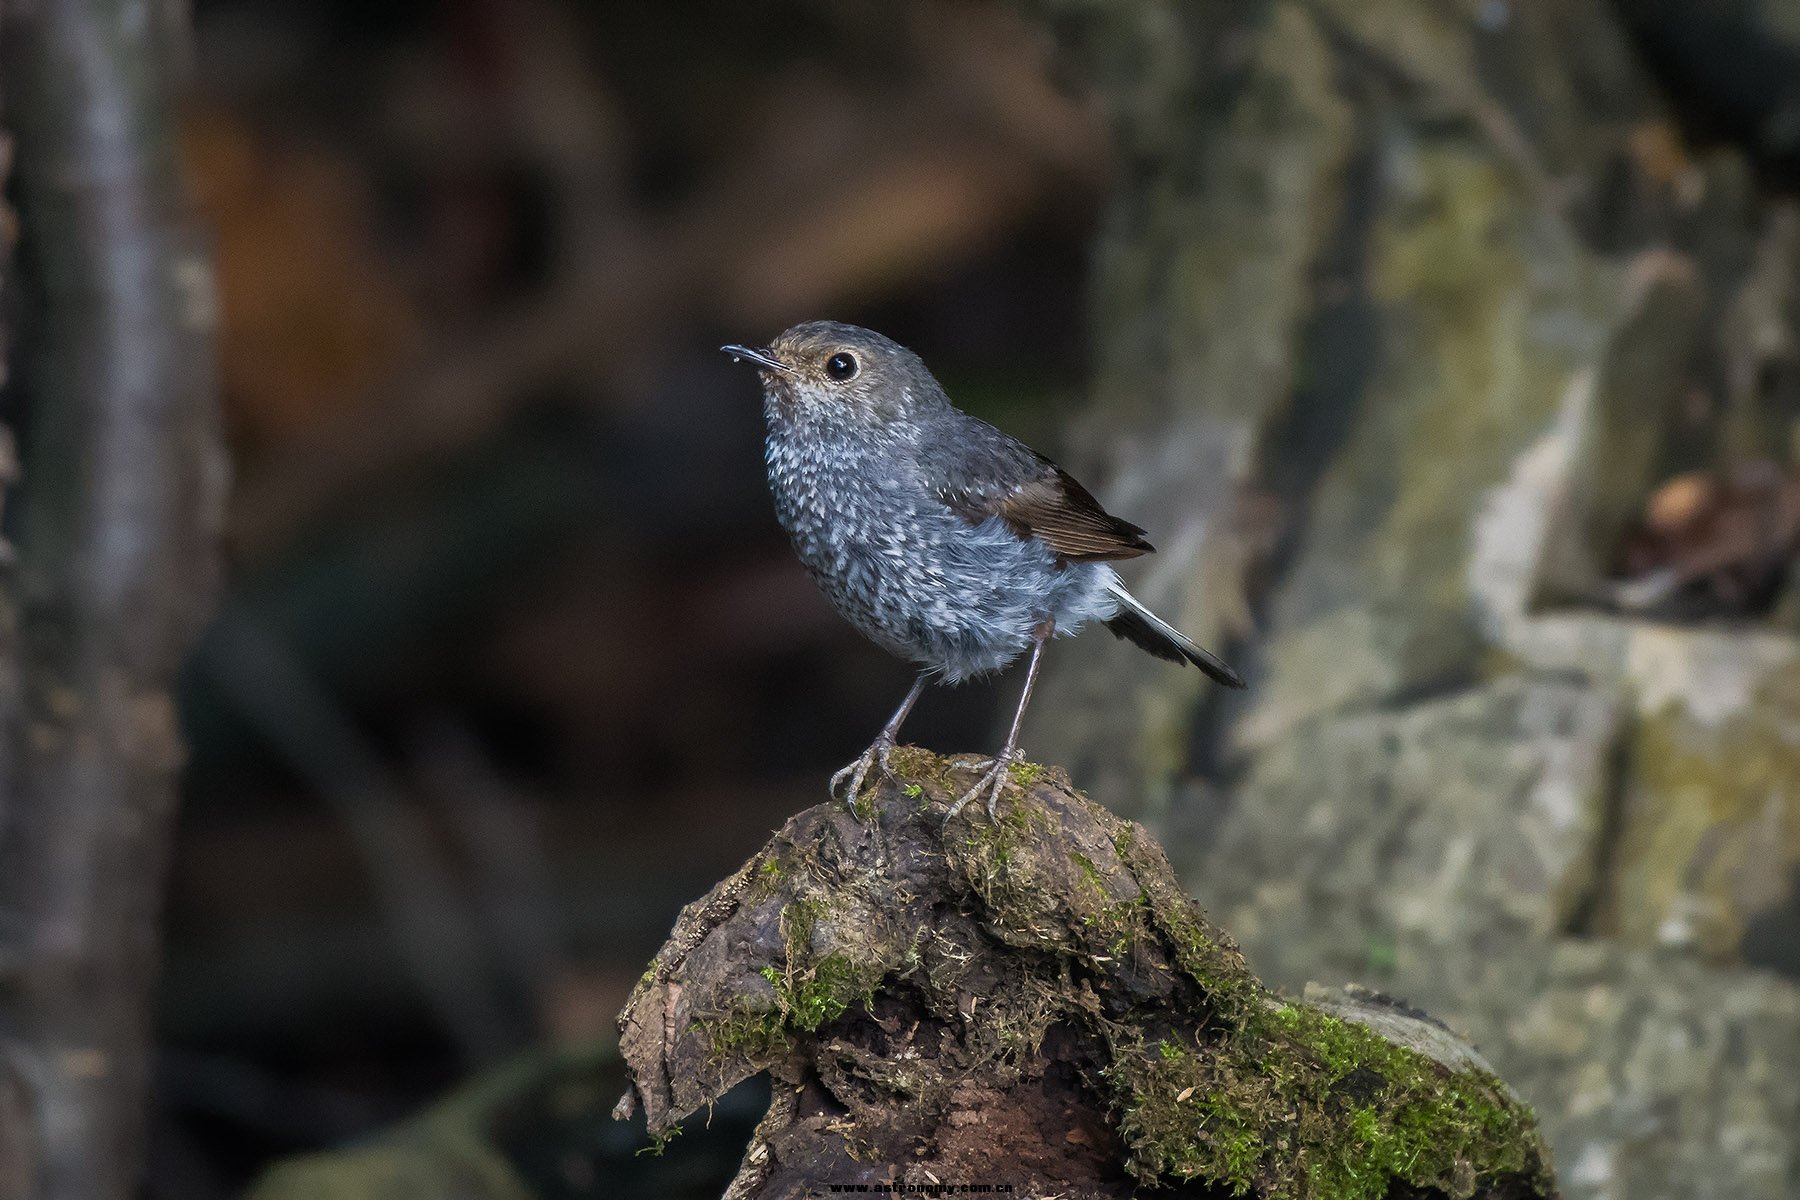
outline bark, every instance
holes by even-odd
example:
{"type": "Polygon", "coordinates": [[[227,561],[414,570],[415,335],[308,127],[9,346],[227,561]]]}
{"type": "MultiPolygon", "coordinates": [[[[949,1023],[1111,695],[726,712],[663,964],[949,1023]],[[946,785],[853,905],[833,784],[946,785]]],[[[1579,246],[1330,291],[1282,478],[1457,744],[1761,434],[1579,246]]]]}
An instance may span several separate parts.
{"type": "Polygon", "coordinates": [[[120,1200],[135,1193],[139,1173],[158,909],[181,749],[168,690],[212,591],[223,472],[210,366],[211,278],[180,187],[173,122],[181,10],[116,0],[10,4],[0,25],[1,119],[15,144],[20,243],[8,286],[22,320],[11,347],[20,457],[16,559],[0,578],[0,1026],[0,1197],[36,1200],[120,1200]]]}
{"type": "Polygon", "coordinates": [[[1059,771],[1020,767],[995,822],[984,814],[943,825],[948,803],[976,777],[970,763],[907,750],[854,814],[831,802],[799,814],[736,874],[686,910],[620,1019],[621,1048],[635,1084],[621,1110],[643,1103],[651,1133],[665,1133],[753,1072],[771,1072],[774,1100],[727,1195],[735,1199],[813,1196],[831,1185],[1008,1185],[1022,1195],[1135,1196],[1144,1186],[1171,1185],[1184,1195],[1237,1194],[1339,1200],[1404,1195],[1521,1197],[1554,1191],[1531,1115],[1468,1045],[1415,1009],[1369,993],[1314,990],[1300,1003],[1265,990],[1230,940],[1180,891],[1161,849],[1143,829],[1088,801],[1059,771]]]}

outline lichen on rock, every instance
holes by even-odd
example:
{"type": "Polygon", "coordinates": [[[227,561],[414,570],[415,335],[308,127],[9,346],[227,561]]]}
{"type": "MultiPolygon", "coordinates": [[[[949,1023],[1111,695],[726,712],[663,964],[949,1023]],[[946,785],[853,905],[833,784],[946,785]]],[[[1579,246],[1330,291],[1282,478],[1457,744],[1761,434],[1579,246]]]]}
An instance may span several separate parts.
{"type": "Polygon", "coordinates": [[[774,1076],[773,1100],[729,1196],[783,1198],[832,1184],[1010,1183],[1023,1194],[1130,1195],[1145,1184],[1184,1187],[1191,1193],[1350,1200],[1398,1195],[1526,1197],[1553,1193],[1547,1158],[1529,1110],[1468,1046],[1428,1017],[1370,993],[1349,991],[1288,1000],[1263,987],[1233,943],[1180,891],[1160,846],[1142,829],[1088,800],[1055,768],[1015,772],[995,822],[971,811],[943,828],[945,806],[974,778],[972,762],[906,749],[895,754],[896,778],[876,780],[853,813],[828,802],[797,815],[745,866],[685,911],[620,1018],[621,1046],[652,1134],[669,1130],[757,1071],[774,1076]]]}

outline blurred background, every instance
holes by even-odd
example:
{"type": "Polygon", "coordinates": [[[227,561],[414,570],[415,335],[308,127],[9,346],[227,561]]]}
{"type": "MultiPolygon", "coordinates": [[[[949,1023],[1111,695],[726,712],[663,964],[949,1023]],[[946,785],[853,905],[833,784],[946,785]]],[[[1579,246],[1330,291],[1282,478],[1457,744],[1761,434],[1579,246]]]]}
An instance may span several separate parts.
{"type": "MultiPolygon", "coordinates": [[[[222,594],[182,673],[176,700],[190,748],[167,887],[146,1196],[171,1200],[391,1195],[716,1196],[761,1105],[753,1086],[654,1157],[637,1127],[611,1122],[613,1018],[680,907],[734,869],[869,741],[910,677],[836,618],[793,559],[766,500],[756,378],[716,350],[822,316],[869,325],[918,350],[961,404],[1064,461],[1161,551],[1125,571],[1137,594],[1246,671],[1252,687],[1232,698],[1102,636],[1055,647],[1022,744],[1161,837],[1191,888],[1273,984],[1356,980],[1409,997],[1470,1035],[1543,1116],[1569,1198],[1800,1196],[1800,55],[1800,0],[682,0],[678,2],[197,0],[179,150],[216,256],[219,386],[232,469],[222,594]],[[511,1182],[448,1184],[466,1142],[511,1182]]],[[[989,750],[1018,678],[927,694],[907,738],[943,751],[989,750]]]]}
{"type": "MultiPolygon", "coordinates": [[[[1088,359],[1083,287],[1112,154],[1098,106],[1056,61],[1051,31],[991,4],[584,4],[507,0],[408,5],[227,0],[196,7],[194,90],[181,133],[192,182],[217,244],[222,396],[235,475],[227,519],[228,584],[180,688],[191,750],[169,892],[151,1191],[170,1197],[230,1196],[274,1157],[352,1139],[406,1114],[479,1069],[542,1041],[602,1039],[678,909],[735,867],[872,737],[910,681],[910,670],[858,638],[816,593],[774,523],[762,475],[760,390],[753,372],[717,351],[819,316],[864,323],[920,349],[963,405],[1051,448],[1079,399],[1088,359]]],[[[969,688],[932,695],[908,733],[949,751],[986,745],[998,692],[969,688]]]]}

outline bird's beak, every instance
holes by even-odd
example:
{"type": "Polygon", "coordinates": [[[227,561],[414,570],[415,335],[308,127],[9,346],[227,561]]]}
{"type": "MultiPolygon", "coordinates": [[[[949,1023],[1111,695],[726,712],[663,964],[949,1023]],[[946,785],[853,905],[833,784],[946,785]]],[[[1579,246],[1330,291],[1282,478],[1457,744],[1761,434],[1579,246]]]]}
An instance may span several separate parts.
{"type": "Polygon", "coordinates": [[[747,359],[767,369],[785,373],[791,372],[792,368],[774,358],[765,350],[759,350],[740,345],[728,344],[720,347],[722,351],[732,356],[734,361],[747,359]]]}

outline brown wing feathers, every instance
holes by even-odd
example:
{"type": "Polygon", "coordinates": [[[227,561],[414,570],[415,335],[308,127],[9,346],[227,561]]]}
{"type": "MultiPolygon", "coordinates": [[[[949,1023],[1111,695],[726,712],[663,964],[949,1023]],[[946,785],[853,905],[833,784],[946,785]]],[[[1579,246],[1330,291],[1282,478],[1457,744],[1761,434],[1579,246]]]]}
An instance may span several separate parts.
{"type": "Polygon", "coordinates": [[[1059,467],[1045,461],[1043,473],[998,495],[958,495],[945,497],[952,507],[967,519],[977,521],[997,515],[1022,537],[1035,536],[1067,561],[1099,561],[1132,558],[1153,551],[1142,529],[1105,512],[1093,495],[1059,467]]]}

